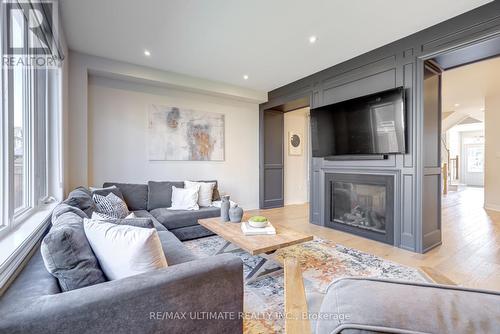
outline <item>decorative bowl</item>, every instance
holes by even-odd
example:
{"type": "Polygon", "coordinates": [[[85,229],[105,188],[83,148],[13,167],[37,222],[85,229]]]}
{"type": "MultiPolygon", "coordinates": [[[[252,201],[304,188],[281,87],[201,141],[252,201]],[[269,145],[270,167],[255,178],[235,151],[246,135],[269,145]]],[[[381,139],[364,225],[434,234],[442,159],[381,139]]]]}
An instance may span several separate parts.
{"type": "Polygon", "coordinates": [[[249,225],[256,228],[262,228],[267,226],[268,222],[267,218],[262,216],[252,216],[248,221],[249,225]]]}

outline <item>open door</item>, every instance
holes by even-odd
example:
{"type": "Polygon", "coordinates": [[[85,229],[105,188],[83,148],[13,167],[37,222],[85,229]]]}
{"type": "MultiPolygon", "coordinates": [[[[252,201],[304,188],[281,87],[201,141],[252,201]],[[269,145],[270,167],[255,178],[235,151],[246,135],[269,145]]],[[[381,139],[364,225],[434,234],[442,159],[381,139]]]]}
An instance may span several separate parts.
{"type": "Polygon", "coordinates": [[[422,145],[423,178],[422,187],[422,249],[424,252],[441,243],[441,117],[441,76],[442,70],[435,62],[428,60],[424,65],[423,98],[423,122],[422,145]]]}
{"type": "Polygon", "coordinates": [[[260,204],[261,208],[267,208],[282,207],[284,204],[284,158],[283,154],[284,140],[283,132],[284,130],[284,115],[282,111],[270,110],[263,110],[261,116],[261,157],[260,204]]]}

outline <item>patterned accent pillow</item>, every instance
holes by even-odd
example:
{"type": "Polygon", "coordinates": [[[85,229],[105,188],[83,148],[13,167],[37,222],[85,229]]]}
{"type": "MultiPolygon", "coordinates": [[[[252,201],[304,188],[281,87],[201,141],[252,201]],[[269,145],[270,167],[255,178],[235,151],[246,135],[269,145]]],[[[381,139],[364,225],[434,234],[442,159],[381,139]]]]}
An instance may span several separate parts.
{"type": "Polygon", "coordinates": [[[99,213],[112,218],[122,219],[129,215],[129,211],[127,206],[125,202],[120,198],[113,193],[110,193],[106,196],[95,194],[93,195],[93,199],[96,205],[96,211],[99,213]]]}

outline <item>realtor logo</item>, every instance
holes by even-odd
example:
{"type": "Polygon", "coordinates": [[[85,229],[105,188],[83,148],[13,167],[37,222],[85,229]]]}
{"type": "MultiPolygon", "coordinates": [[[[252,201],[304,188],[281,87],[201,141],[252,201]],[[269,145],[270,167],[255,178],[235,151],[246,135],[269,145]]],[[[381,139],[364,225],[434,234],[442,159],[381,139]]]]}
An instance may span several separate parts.
{"type": "Polygon", "coordinates": [[[12,68],[18,66],[33,68],[52,68],[60,66],[60,59],[57,36],[58,23],[57,12],[57,4],[52,0],[2,0],[2,20],[3,24],[2,29],[4,45],[2,46],[4,51],[2,55],[2,67],[12,68]]]}

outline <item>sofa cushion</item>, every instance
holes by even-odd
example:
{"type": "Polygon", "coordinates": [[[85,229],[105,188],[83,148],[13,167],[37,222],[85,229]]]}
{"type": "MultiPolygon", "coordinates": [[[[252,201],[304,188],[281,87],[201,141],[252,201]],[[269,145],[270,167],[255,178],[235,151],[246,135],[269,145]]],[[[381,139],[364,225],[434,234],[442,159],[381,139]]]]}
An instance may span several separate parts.
{"type": "Polygon", "coordinates": [[[179,240],[183,241],[200,238],[213,235],[215,234],[211,231],[200,225],[192,225],[194,226],[190,226],[174,229],[171,231],[179,240]]]}
{"type": "Polygon", "coordinates": [[[159,231],[168,231],[167,228],[160,223],[159,223],[157,219],[146,210],[138,210],[133,212],[137,218],[150,218],[155,228],[159,231]]]}
{"type": "Polygon", "coordinates": [[[83,211],[89,218],[94,210],[95,212],[95,204],[92,199],[91,194],[89,190],[83,187],[78,187],[69,193],[68,197],[63,203],[76,207],[83,211]]]}
{"type": "Polygon", "coordinates": [[[164,181],[160,182],[152,181],[148,181],[148,204],[147,209],[150,211],[159,208],[166,208],[171,207],[172,203],[171,201],[172,195],[172,187],[174,186],[177,188],[184,188],[184,182],[178,182],[164,181]]]}
{"type": "Polygon", "coordinates": [[[430,284],[372,279],[347,278],[338,280],[331,284],[323,300],[319,314],[326,314],[332,316],[316,322],[316,333],[395,333],[492,333],[498,331],[498,325],[500,321],[500,292],[484,291],[451,286],[442,286],[430,284]]]}
{"type": "Polygon", "coordinates": [[[154,226],[152,219],[148,217],[140,218],[136,217],[134,213],[130,214],[135,216],[130,218],[117,219],[110,217],[105,217],[99,216],[99,214],[95,212],[94,212],[91,218],[93,220],[102,221],[111,223],[119,225],[125,225],[146,228],[155,228],[155,224],[154,226]]]}
{"type": "Polygon", "coordinates": [[[158,233],[167,262],[169,265],[173,265],[182,263],[198,259],[174,234],[168,231],[159,231],[158,233]]]}
{"type": "Polygon", "coordinates": [[[119,183],[105,182],[103,185],[104,188],[109,187],[113,185],[117,186],[120,190],[127,205],[129,209],[133,211],[138,210],[147,210],[148,194],[148,185],[144,184],[137,184],[119,183]]]}
{"type": "Polygon", "coordinates": [[[91,248],[87,240],[82,223],[82,218],[74,213],[68,212],[59,216],[50,230],[41,243],[41,252],[47,270],[58,279],[60,286],[63,291],[68,291],[100,283],[106,281],[105,277],[91,248]]]}
{"type": "Polygon", "coordinates": [[[52,213],[51,222],[54,223],[58,218],[60,216],[65,213],[70,212],[71,212],[77,215],[82,218],[88,218],[88,217],[83,211],[76,207],[63,203],[61,203],[55,207],[52,213]]]}
{"type": "Polygon", "coordinates": [[[220,208],[212,207],[201,208],[193,211],[187,210],[169,210],[166,208],[160,208],[152,210],[151,213],[155,218],[169,230],[189,226],[193,226],[198,224],[198,219],[216,217],[220,216],[220,208]]]}
{"type": "MultiPolygon", "coordinates": [[[[33,300],[38,297],[55,295],[61,292],[61,288],[56,277],[55,277],[48,272],[45,266],[40,250],[38,248],[28,261],[26,265],[0,298],[0,310],[12,309],[17,313],[24,312],[26,304],[31,304],[33,300]]],[[[7,314],[1,313],[5,316],[7,314]]]]}

